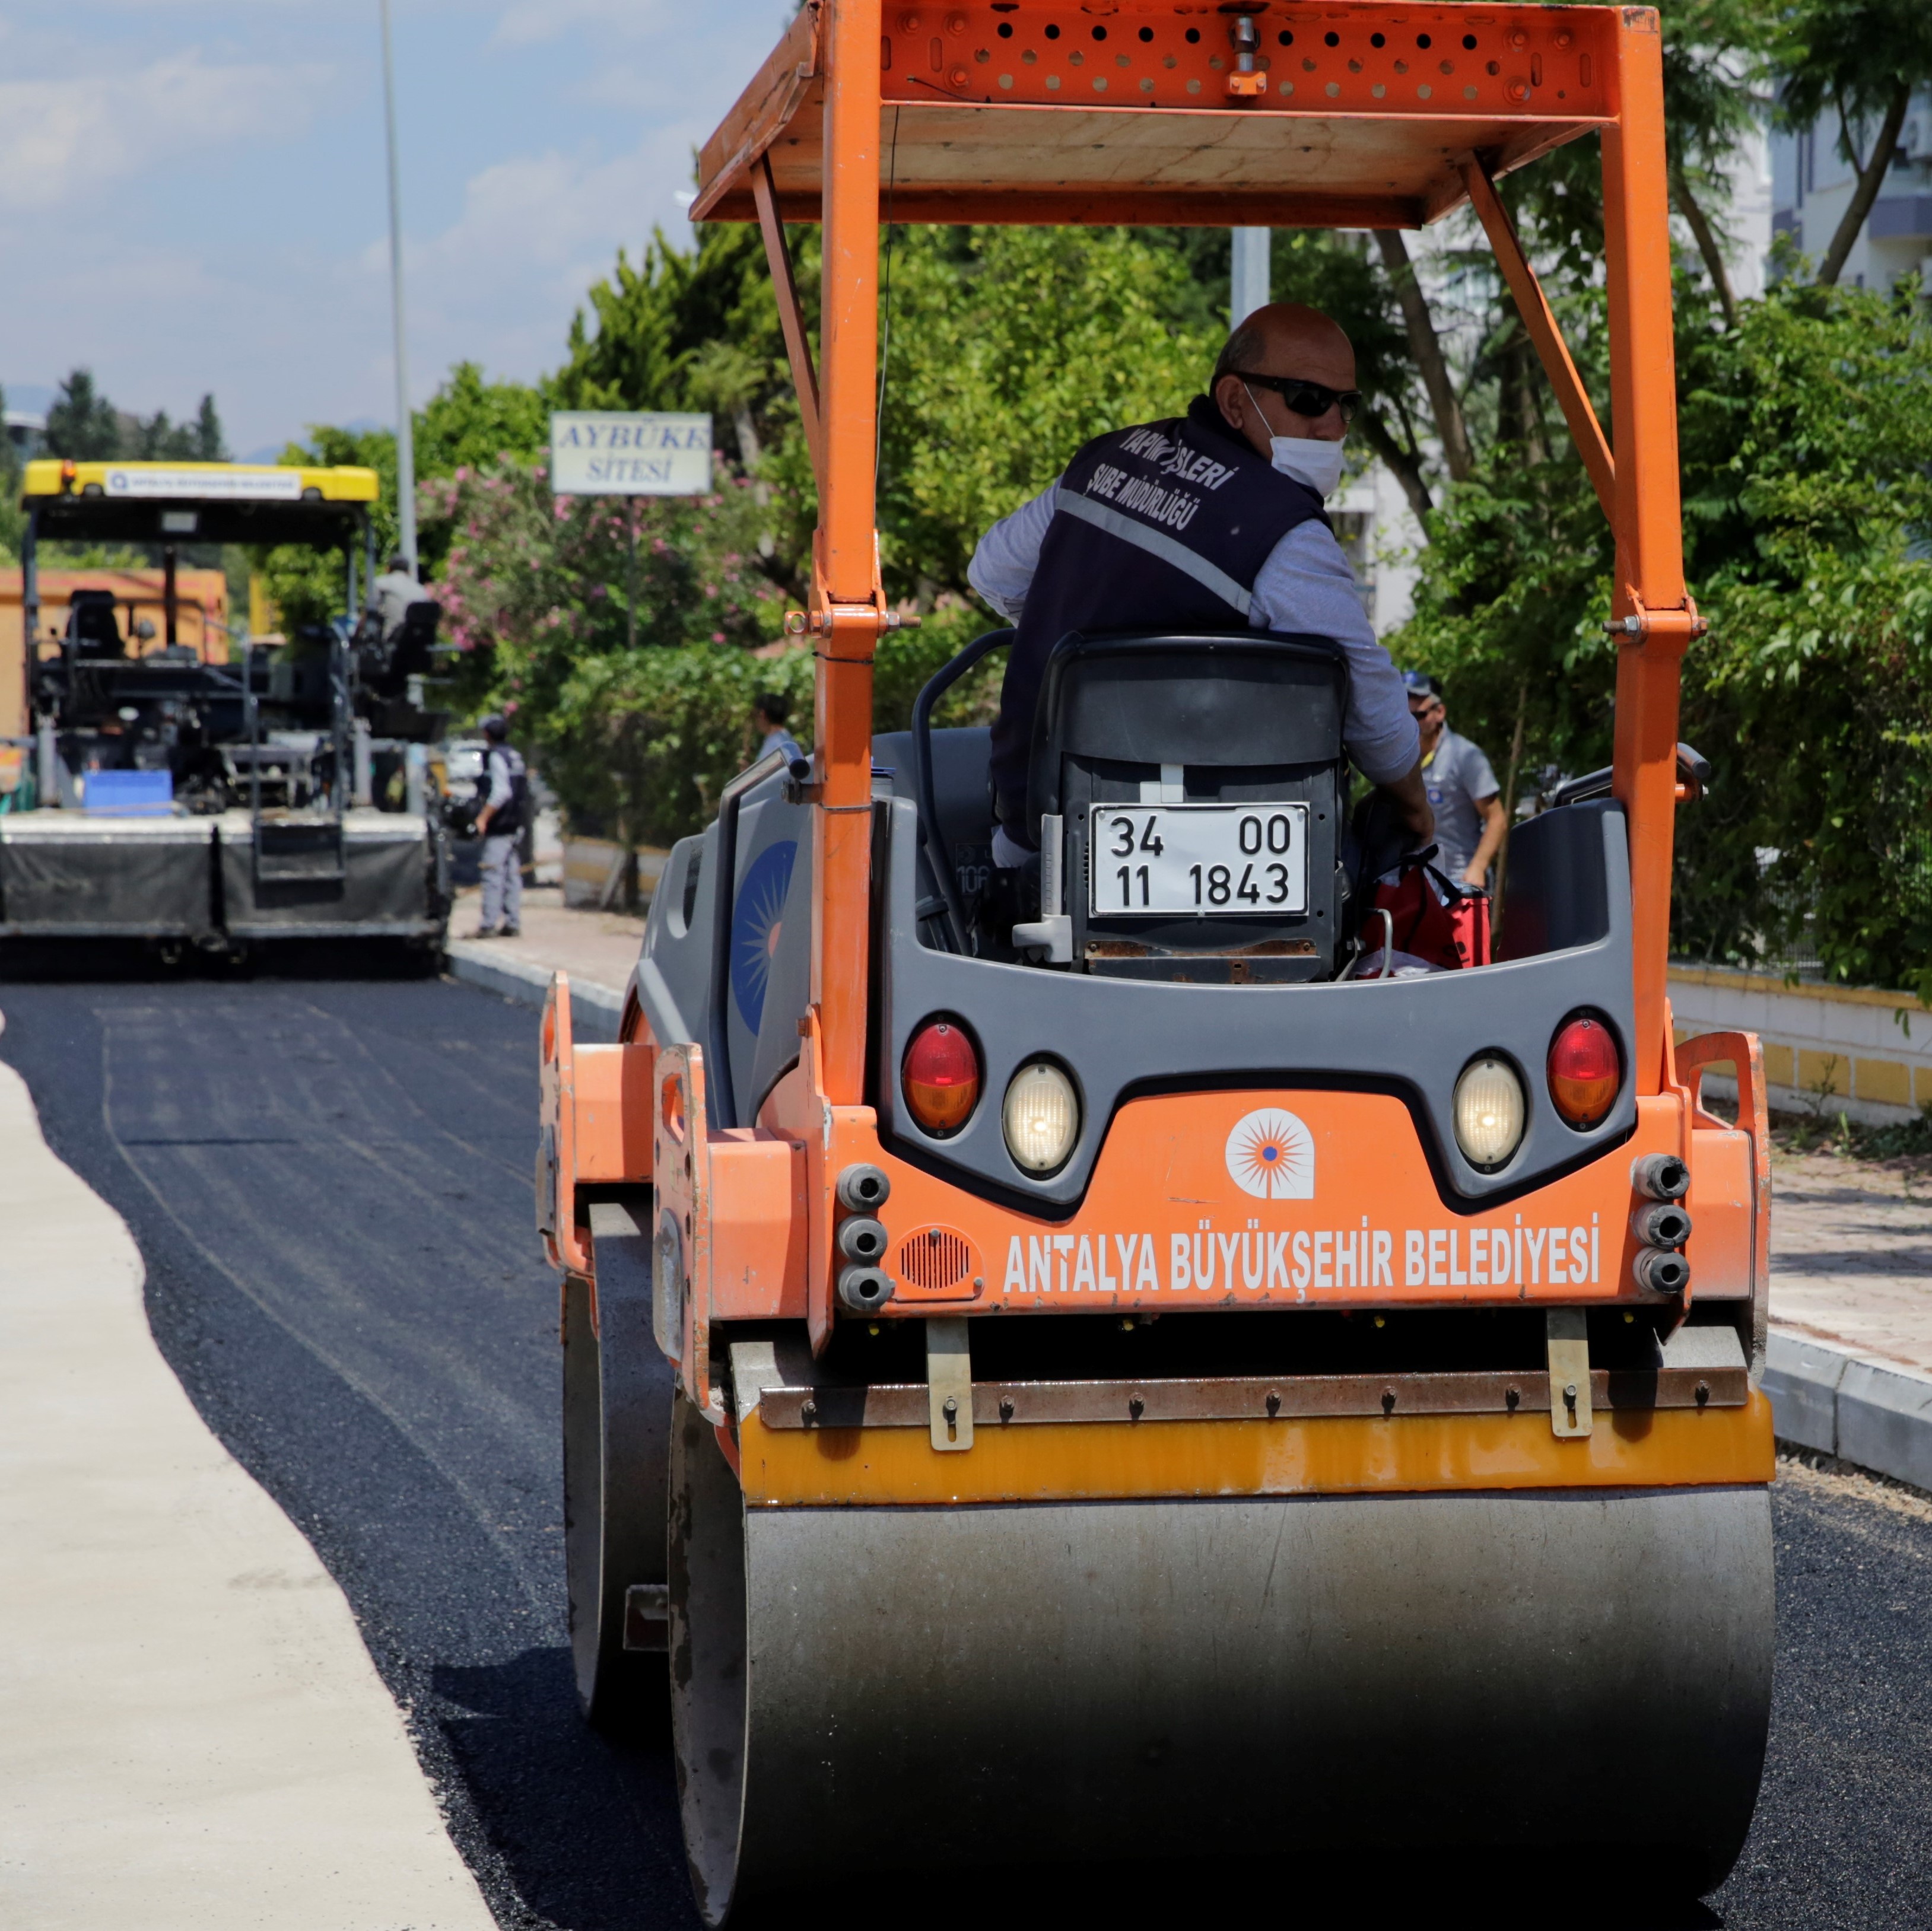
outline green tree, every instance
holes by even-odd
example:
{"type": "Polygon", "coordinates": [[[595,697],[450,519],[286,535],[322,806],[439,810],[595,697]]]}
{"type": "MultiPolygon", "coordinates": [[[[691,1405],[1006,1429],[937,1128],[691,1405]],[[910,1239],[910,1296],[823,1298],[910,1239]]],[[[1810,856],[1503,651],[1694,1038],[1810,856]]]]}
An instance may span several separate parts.
{"type": "Polygon", "coordinates": [[[230,459],[212,394],[203,394],[192,432],[194,460],[210,462],[225,462],[230,459]]]}
{"type": "Polygon", "coordinates": [[[92,371],[82,367],[72,370],[62,385],[46,415],[46,448],[50,455],[77,460],[110,460],[122,454],[122,433],[119,414],[106,397],[98,391],[92,371]]]}
{"type": "MultiPolygon", "coordinates": [[[[378,569],[394,548],[400,533],[396,505],[397,458],[394,433],[386,429],[351,430],[328,425],[310,425],[308,442],[286,445],[279,460],[284,464],[305,466],[362,466],[377,471],[379,498],[371,508],[378,569]]],[[[340,551],[319,551],[302,545],[283,545],[260,551],[257,563],[285,634],[291,634],[304,626],[326,622],[344,607],[346,574],[340,551]]]]}
{"type": "Polygon", "coordinates": [[[1898,151],[1898,141],[1914,91],[1932,80],[1932,10],[1921,0],[1796,0],[1783,10],[1771,58],[1779,81],[1778,112],[1784,125],[1808,129],[1828,112],[1836,118],[1838,150],[1855,170],[1856,185],[1816,272],[1820,283],[1835,283],[1898,151]]]}
{"type": "Polygon", "coordinates": [[[980,532],[1051,481],[1083,442],[1111,428],[1181,412],[1202,386],[1223,331],[1178,325],[1174,317],[1190,294],[1184,258],[1124,229],[999,227],[895,230],[880,458],[880,521],[889,587],[929,606],[940,589],[967,593],[965,567],[980,532]]]}
{"type": "Polygon", "coordinates": [[[480,365],[465,361],[454,365],[430,401],[414,417],[416,472],[422,478],[450,477],[462,467],[479,468],[508,457],[533,460],[548,447],[549,406],[539,389],[514,382],[487,381],[480,365]]]}
{"type": "MultiPolygon", "coordinates": [[[[1746,964],[1790,941],[1791,906],[1815,906],[1814,937],[1829,973],[1844,979],[1932,987],[1932,868],[1922,835],[1932,799],[1932,565],[1917,537],[1932,523],[1932,345],[1919,320],[1916,283],[1890,292],[1820,288],[1787,278],[1723,327],[1693,289],[1680,289],[1680,396],[1687,574],[1711,631],[1685,658],[1682,734],[1714,757],[1718,781],[1711,796],[1680,814],[1675,943],[1696,956],[1746,964]]],[[[1529,465],[1502,452],[1453,492],[1435,517],[1414,620],[1395,643],[1403,655],[1449,678],[1459,726],[1492,745],[1523,742],[1526,763],[1578,770],[1609,761],[1616,653],[1606,634],[1612,556],[1608,527],[1573,456],[1529,465]]]]}

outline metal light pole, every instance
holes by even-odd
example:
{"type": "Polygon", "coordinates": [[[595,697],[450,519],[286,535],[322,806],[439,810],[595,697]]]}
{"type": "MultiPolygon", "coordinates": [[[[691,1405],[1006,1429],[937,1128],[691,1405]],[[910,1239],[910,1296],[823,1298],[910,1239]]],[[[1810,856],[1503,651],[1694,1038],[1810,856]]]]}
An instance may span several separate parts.
{"type": "Polygon", "coordinates": [[[1264,227],[1237,227],[1232,229],[1230,329],[1236,328],[1255,310],[1267,304],[1270,298],[1270,230],[1264,227]]]}
{"type": "Polygon", "coordinates": [[[412,431],[406,358],[399,175],[389,0],[380,0],[387,137],[391,259],[397,403],[397,445],[399,547],[412,577],[418,571],[412,431]]]}

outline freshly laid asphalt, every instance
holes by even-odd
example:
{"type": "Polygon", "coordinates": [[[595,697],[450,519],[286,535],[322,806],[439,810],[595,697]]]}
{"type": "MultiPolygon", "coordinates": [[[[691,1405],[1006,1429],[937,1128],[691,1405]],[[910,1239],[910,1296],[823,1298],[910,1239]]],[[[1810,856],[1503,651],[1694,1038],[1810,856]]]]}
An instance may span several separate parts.
{"type": "MultiPolygon", "coordinates": [[[[662,1745],[614,1746],[580,1723],[570,1683],[562,1582],[555,1287],[532,1228],[537,1015],[484,993],[441,981],[303,981],[260,979],[0,986],[0,1054],[28,1080],[52,1147],[128,1221],[146,1261],[148,1316],[160,1345],[207,1423],[302,1529],[345,1591],[380,1672],[401,1705],[452,1834],[503,1926],[599,1931],[691,1925],[671,1765],[662,1745]]],[[[1706,1906],[1618,1921],[1813,1931],[1932,1924],[1932,1508],[1798,1470],[1776,1492],[1780,1642],[1770,1757],[1754,1834],[1730,1882],[1706,1906]]],[[[1581,1869],[1545,1906],[1575,1924],[1606,1874],[1581,1869]]],[[[925,1885],[912,1885],[877,1922],[952,1913],[925,1885]]],[[[1315,1922],[1279,1873],[1263,1888],[1276,1916],[1315,1922]]],[[[1378,1914],[1379,1874],[1364,1874],[1350,1915],[1378,1914]]],[[[1004,1923],[1034,1922],[1010,1879],[1004,1923]]],[[[1633,1805],[1672,1805],[1668,1784],[1629,1794],[1633,1805]]],[[[1197,1893],[1195,1922],[1224,1915],[1197,1893]]],[[[1070,1897],[1053,1922],[1086,1915],[1070,1897]]],[[[1438,1890],[1438,1918],[1460,1915],[1438,1890]]]]}

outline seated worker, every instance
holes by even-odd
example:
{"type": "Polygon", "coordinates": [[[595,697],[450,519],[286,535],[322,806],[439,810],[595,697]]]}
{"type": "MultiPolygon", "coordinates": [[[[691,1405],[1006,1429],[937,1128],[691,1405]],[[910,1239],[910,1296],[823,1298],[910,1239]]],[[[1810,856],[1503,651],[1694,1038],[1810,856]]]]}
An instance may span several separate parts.
{"type": "Polygon", "coordinates": [[[1216,364],[1208,394],[1196,397],[1184,417],[1111,432],[1085,444],[1056,481],[986,532],[968,565],[969,581],[984,600],[1017,626],[992,736],[995,865],[1017,867],[1031,856],[1026,790],[1034,719],[1050,652],[1069,631],[1225,630],[1244,619],[1252,628],[1332,638],[1346,653],[1350,679],[1344,740],[1354,765],[1393,798],[1399,819],[1422,844],[1433,831],[1418,762],[1418,738],[1402,681],[1370,625],[1322,503],[1341,481],[1343,436],[1359,401],[1352,343],[1334,321],[1304,304],[1282,303],[1258,309],[1231,334],[1216,364]]]}
{"type": "Polygon", "coordinates": [[[386,569],[374,578],[370,586],[369,607],[377,613],[382,642],[388,643],[401,628],[410,604],[424,600],[428,594],[410,568],[407,558],[399,552],[389,558],[386,569]]]}

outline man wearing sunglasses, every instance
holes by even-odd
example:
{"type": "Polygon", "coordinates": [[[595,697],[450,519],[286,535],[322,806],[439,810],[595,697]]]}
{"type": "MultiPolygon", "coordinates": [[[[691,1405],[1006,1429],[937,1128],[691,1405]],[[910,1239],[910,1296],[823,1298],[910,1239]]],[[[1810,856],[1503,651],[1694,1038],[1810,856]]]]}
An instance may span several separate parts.
{"type": "Polygon", "coordinates": [[[1366,619],[1353,574],[1322,506],[1342,479],[1344,436],[1360,403],[1349,339],[1330,318],[1302,304],[1283,303],[1257,310],[1228,337],[1204,394],[1182,416],[1111,432],[1086,443],[1054,484],[986,532],[969,565],[969,579],[982,598],[1016,625],[992,741],[996,865],[1019,866],[1030,858],[1025,791],[1033,723],[1048,658],[1059,639],[1071,631],[1227,629],[1231,625],[1334,639],[1348,658],[1349,688],[1343,739],[1354,765],[1387,793],[1419,844],[1432,836],[1433,820],[1419,767],[1419,739],[1401,679],[1366,619]]]}

